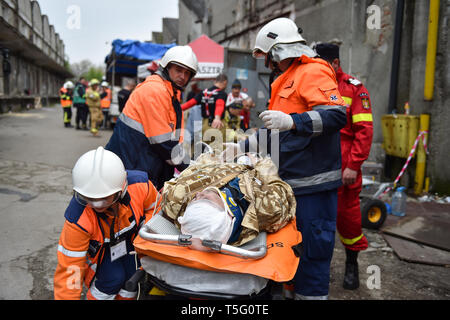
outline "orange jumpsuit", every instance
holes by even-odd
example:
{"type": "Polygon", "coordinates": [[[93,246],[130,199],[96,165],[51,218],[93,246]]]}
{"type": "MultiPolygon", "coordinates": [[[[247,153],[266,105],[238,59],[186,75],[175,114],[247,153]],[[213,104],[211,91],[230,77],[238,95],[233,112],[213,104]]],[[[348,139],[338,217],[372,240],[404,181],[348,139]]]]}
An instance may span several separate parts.
{"type": "Polygon", "coordinates": [[[367,238],[363,235],[361,225],[361,216],[359,194],[362,188],[362,179],[361,166],[369,155],[372,141],[373,131],[373,124],[370,99],[368,91],[360,81],[343,72],[340,67],[336,74],[338,82],[338,88],[343,98],[349,106],[347,109],[347,124],[341,131],[342,171],[349,168],[358,172],[356,182],[351,185],[341,186],[338,191],[338,204],[337,227],[341,241],[345,247],[351,250],[358,251],[365,250],[368,245],[367,238]]]}
{"type": "Polygon", "coordinates": [[[128,253],[135,250],[131,243],[136,236],[141,225],[151,218],[155,210],[159,207],[158,192],[148,179],[147,173],[139,171],[127,171],[128,184],[127,193],[119,202],[118,214],[113,224],[112,214],[106,213],[98,213],[88,206],[84,207],[73,198],[65,212],[65,221],[58,245],[58,263],[54,277],[54,300],[80,300],[83,284],[89,289],[87,295],[87,299],[130,299],[135,298],[137,292],[130,292],[124,289],[124,283],[136,272],[135,257],[128,253]],[[126,242],[127,255],[111,262],[111,243],[126,242]],[[112,223],[114,227],[113,233],[110,232],[112,223]]]}

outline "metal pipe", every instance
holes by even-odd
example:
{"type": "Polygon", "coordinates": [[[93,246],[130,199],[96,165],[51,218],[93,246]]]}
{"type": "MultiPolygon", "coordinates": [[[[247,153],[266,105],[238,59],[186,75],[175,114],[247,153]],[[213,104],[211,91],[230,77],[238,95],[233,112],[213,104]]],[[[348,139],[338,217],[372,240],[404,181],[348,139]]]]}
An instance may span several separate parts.
{"type": "MultiPolygon", "coordinates": [[[[417,151],[416,164],[415,182],[414,187],[414,191],[416,195],[421,194],[423,190],[423,186],[425,178],[426,158],[426,152],[424,148],[423,140],[420,140],[417,151]]],[[[420,132],[424,132],[424,139],[426,143],[428,136],[429,125],[430,119],[430,115],[426,114],[420,114],[420,132]]]]}
{"type": "Polygon", "coordinates": [[[397,100],[398,80],[399,68],[400,52],[401,46],[402,26],[403,22],[404,0],[397,0],[396,16],[395,25],[394,44],[392,62],[390,87],[389,98],[388,113],[391,113],[398,108],[396,108],[397,100]]]}
{"type": "Polygon", "coordinates": [[[194,250],[200,249],[234,256],[245,259],[259,259],[265,256],[267,251],[267,245],[259,246],[253,250],[249,250],[221,243],[217,241],[203,240],[197,238],[193,238],[189,235],[176,235],[158,234],[149,232],[147,225],[143,225],[139,232],[139,236],[144,239],[153,242],[178,246],[189,247],[194,250]]]}
{"type": "Polygon", "coordinates": [[[434,90],[435,66],[437,46],[438,32],[439,8],[440,4],[440,0],[430,0],[429,11],[428,38],[427,44],[426,67],[425,72],[424,95],[424,99],[428,101],[433,100],[434,90]]]}

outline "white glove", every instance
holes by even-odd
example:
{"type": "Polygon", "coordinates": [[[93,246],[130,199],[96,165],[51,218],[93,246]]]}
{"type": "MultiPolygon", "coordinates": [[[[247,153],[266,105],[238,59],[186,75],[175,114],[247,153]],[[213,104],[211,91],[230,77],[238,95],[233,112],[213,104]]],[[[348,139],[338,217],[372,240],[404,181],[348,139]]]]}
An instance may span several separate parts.
{"type": "Polygon", "coordinates": [[[294,123],[293,119],[290,115],[280,111],[279,111],[268,110],[263,112],[258,116],[264,121],[266,129],[277,129],[281,131],[285,131],[293,129],[294,123]]]}

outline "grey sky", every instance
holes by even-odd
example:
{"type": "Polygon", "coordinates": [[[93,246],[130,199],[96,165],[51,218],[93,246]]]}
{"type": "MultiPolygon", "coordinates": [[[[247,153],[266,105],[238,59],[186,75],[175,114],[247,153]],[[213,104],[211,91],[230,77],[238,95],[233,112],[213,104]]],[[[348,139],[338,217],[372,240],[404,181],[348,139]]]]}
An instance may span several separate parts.
{"type": "Polygon", "coordinates": [[[111,49],[111,42],[115,39],[151,40],[152,31],[162,31],[162,17],[178,18],[178,0],[129,0],[125,1],[119,0],[38,0],[42,13],[48,16],[50,24],[54,25],[56,31],[65,44],[65,52],[71,64],[87,58],[97,65],[103,63],[104,59],[111,49]]]}

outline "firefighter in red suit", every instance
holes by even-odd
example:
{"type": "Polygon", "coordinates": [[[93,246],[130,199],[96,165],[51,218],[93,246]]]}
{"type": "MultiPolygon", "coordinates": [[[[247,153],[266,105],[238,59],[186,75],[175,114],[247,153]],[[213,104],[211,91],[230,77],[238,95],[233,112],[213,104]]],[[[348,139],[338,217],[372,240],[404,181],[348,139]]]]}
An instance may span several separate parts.
{"type": "Polygon", "coordinates": [[[329,43],[322,43],[315,46],[316,53],[331,64],[335,71],[338,84],[338,90],[347,104],[347,124],[341,131],[342,173],[343,185],[338,190],[338,203],[337,226],[341,241],[345,247],[346,253],[346,265],[343,285],[345,289],[353,290],[359,288],[359,277],[357,259],[358,253],[368,247],[368,241],[362,232],[359,194],[362,188],[362,180],[361,165],[369,157],[373,133],[373,122],[370,99],[368,91],[360,81],[342,71],[339,58],[339,46],[329,43]]]}

